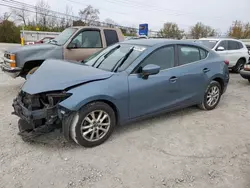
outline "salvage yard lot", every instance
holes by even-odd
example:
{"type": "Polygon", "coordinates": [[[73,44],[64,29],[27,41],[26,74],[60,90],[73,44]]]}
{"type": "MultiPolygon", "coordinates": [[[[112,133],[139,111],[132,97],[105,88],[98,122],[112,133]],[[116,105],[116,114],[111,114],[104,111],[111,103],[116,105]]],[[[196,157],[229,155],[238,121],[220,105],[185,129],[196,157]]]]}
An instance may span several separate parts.
{"type": "Polygon", "coordinates": [[[37,187],[57,187],[62,188],[66,187],[125,188],[143,188],[162,187],[233,188],[237,187],[242,188],[250,187],[250,88],[250,84],[238,75],[232,73],[227,92],[223,96],[219,106],[213,111],[206,112],[193,107],[162,115],[157,117],[118,128],[110,139],[99,147],[87,149],[65,141],[59,131],[41,137],[33,143],[24,143],[18,135],[17,124],[18,118],[12,115],[12,101],[24,81],[23,79],[12,79],[0,71],[0,188],[37,187]]]}

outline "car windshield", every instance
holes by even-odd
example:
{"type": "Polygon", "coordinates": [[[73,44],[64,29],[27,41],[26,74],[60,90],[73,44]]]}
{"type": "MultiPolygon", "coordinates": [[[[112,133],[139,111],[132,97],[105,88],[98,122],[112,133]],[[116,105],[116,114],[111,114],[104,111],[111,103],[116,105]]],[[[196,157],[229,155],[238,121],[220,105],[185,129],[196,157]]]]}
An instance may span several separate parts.
{"type": "Polygon", "coordinates": [[[115,71],[113,72],[121,71],[125,70],[137,57],[139,57],[146,48],[145,46],[141,46],[129,44],[116,44],[109,47],[98,52],[90,57],[84,61],[85,64],[97,68],[108,71],[115,71]]]}
{"type": "Polygon", "coordinates": [[[217,43],[219,41],[213,40],[196,40],[198,41],[194,41],[205,46],[211,49],[213,49],[217,43]]]}
{"type": "Polygon", "coordinates": [[[57,36],[56,35],[55,39],[50,40],[50,42],[49,43],[53,44],[60,45],[60,46],[65,44],[69,39],[77,30],[76,28],[68,28],[66,29],[61,33],[57,36]]]}

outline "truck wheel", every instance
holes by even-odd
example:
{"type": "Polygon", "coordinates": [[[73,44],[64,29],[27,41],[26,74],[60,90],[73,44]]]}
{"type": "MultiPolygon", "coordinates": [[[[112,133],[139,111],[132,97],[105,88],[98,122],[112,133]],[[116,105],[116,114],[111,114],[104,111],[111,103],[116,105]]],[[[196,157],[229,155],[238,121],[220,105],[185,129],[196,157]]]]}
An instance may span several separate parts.
{"type": "Polygon", "coordinates": [[[29,71],[26,76],[26,80],[27,79],[40,67],[38,66],[36,67],[35,67],[30,70],[29,71]]]}
{"type": "Polygon", "coordinates": [[[85,147],[92,147],[97,146],[105,142],[111,135],[113,131],[116,124],[116,118],[114,110],[107,104],[103,102],[94,102],[85,106],[78,111],[72,121],[70,126],[70,135],[73,140],[78,144],[85,147]]]}

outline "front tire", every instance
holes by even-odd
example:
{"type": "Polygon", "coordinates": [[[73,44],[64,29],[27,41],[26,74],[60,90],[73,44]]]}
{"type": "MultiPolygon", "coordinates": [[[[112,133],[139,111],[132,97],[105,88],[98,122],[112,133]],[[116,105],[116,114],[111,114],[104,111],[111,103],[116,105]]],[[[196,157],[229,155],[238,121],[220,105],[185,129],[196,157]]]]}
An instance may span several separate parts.
{"type": "Polygon", "coordinates": [[[28,72],[25,77],[27,81],[27,79],[40,67],[38,66],[36,67],[35,67],[28,71],[28,72]]]}
{"type": "Polygon", "coordinates": [[[242,70],[245,64],[245,60],[243,59],[239,59],[237,63],[233,68],[233,72],[238,73],[240,73],[240,70],[242,70]]]}
{"type": "Polygon", "coordinates": [[[248,79],[248,80],[250,84],[250,79],[248,79]]]}
{"type": "Polygon", "coordinates": [[[222,92],[222,89],[220,83],[216,81],[211,81],[206,90],[202,103],[199,105],[198,106],[203,110],[213,110],[218,104],[220,100],[222,92]]]}
{"type": "Polygon", "coordinates": [[[107,104],[103,102],[94,102],[89,104],[88,104],[79,110],[75,115],[70,126],[70,135],[73,140],[78,144],[85,147],[92,147],[97,146],[105,142],[111,135],[113,131],[116,124],[116,118],[114,110],[107,104]]]}

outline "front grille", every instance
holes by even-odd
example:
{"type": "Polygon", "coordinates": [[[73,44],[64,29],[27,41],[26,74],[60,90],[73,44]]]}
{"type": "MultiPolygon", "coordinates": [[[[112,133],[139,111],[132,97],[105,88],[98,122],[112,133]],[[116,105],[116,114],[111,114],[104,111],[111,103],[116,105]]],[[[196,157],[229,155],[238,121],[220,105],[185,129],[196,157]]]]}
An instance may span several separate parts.
{"type": "Polygon", "coordinates": [[[6,53],[4,55],[5,58],[10,59],[10,54],[6,53]]]}

